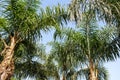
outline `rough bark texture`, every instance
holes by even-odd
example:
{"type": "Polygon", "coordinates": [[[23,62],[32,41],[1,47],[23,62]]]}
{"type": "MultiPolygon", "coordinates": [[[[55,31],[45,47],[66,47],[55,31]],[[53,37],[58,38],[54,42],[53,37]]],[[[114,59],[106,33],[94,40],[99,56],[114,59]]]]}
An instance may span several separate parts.
{"type": "Polygon", "coordinates": [[[14,61],[13,57],[15,45],[16,45],[15,38],[13,37],[12,36],[10,42],[11,40],[11,42],[9,46],[5,44],[5,43],[4,41],[5,47],[2,54],[4,55],[3,61],[0,63],[0,80],[10,80],[10,79],[14,72],[14,61]]]}
{"type": "Polygon", "coordinates": [[[91,59],[90,62],[90,66],[89,64],[90,68],[90,80],[98,80],[97,77],[96,70],[94,65],[91,59]]]}

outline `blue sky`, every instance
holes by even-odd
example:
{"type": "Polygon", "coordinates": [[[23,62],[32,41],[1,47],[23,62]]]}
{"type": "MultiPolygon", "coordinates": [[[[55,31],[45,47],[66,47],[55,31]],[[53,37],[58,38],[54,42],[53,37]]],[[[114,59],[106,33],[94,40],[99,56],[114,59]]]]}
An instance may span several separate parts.
{"type": "MultiPolygon", "coordinates": [[[[113,62],[109,62],[105,64],[105,66],[107,69],[109,73],[109,80],[119,80],[120,78],[119,74],[120,76],[120,58],[118,59],[117,60],[113,62]]],[[[67,6],[70,2],[72,0],[41,0],[42,4],[42,7],[46,8],[44,7],[48,6],[52,6],[51,7],[54,5],[57,5],[59,3],[63,6],[67,6]]],[[[47,33],[42,32],[43,38],[42,39],[42,43],[47,44],[47,42],[51,41],[54,39],[52,38],[53,32],[51,31],[47,33]]],[[[50,48],[48,45],[46,49],[47,49],[47,52],[49,52],[50,48]]],[[[69,24],[69,26],[72,26],[72,24],[69,24]]],[[[102,25],[104,24],[100,23],[98,23],[102,25]]]]}

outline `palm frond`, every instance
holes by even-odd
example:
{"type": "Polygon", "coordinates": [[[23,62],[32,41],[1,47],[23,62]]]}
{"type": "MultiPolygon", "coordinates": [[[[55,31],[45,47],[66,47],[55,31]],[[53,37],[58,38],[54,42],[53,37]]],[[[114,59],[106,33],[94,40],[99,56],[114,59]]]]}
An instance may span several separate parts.
{"type": "Polygon", "coordinates": [[[71,19],[76,21],[77,22],[82,21],[80,20],[84,19],[83,17],[83,13],[85,13],[89,11],[89,14],[86,16],[98,16],[95,18],[98,18],[100,20],[104,20],[109,24],[116,24],[114,25],[119,26],[118,23],[119,25],[119,20],[120,8],[119,6],[120,2],[118,0],[112,1],[114,0],[105,0],[107,1],[102,0],[98,1],[99,0],[72,0],[70,6],[69,4],[68,13],[71,19]]]}
{"type": "MultiPolygon", "coordinates": [[[[101,80],[108,80],[108,71],[104,68],[106,67],[98,67],[96,68],[98,72],[98,79],[101,80]]],[[[86,69],[79,69],[81,70],[77,71],[77,75],[80,75],[78,77],[82,78],[86,78],[84,79],[89,80],[89,75],[90,73],[89,68],[84,68],[86,69]]]]}

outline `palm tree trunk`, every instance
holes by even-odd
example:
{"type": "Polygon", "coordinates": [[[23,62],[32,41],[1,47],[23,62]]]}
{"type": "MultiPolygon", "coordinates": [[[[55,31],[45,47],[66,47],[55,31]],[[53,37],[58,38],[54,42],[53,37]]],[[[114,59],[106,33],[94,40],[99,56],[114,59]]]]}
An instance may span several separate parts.
{"type": "Polygon", "coordinates": [[[76,71],[73,75],[71,80],[77,80],[77,74],[76,71]]]}
{"type": "Polygon", "coordinates": [[[66,80],[65,70],[64,72],[63,70],[63,73],[62,80],[66,80]]]}
{"type": "Polygon", "coordinates": [[[95,70],[96,74],[96,80],[98,80],[98,69],[95,70]]]}
{"type": "Polygon", "coordinates": [[[4,52],[4,57],[2,62],[0,64],[0,80],[10,80],[10,79],[14,72],[14,59],[13,58],[14,50],[16,43],[14,36],[13,38],[12,36],[10,42],[11,40],[11,42],[9,46],[5,43],[5,40],[4,43],[5,47],[3,51],[4,51],[3,54],[4,52]]]}
{"type": "Polygon", "coordinates": [[[89,77],[91,78],[88,79],[93,80],[98,80],[97,77],[96,70],[92,60],[91,59],[89,63],[91,63],[89,65],[90,69],[90,73],[89,77]]]}

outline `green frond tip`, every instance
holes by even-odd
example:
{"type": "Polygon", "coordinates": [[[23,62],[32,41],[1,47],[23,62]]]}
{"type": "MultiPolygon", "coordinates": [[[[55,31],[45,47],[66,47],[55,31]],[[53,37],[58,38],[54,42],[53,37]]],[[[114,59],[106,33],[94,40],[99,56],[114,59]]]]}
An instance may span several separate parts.
{"type": "Polygon", "coordinates": [[[0,18],[0,28],[6,27],[7,25],[6,26],[7,22],[5,18],[0,18]]]}

